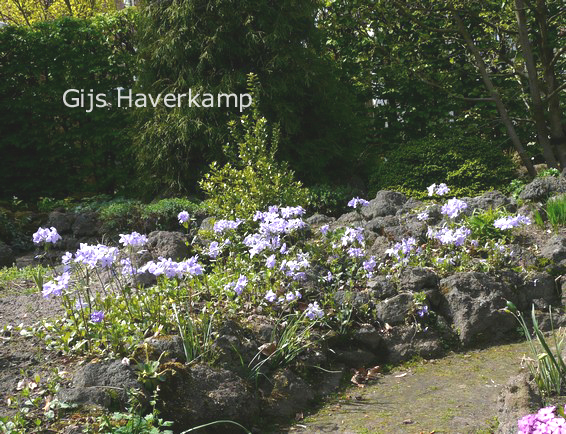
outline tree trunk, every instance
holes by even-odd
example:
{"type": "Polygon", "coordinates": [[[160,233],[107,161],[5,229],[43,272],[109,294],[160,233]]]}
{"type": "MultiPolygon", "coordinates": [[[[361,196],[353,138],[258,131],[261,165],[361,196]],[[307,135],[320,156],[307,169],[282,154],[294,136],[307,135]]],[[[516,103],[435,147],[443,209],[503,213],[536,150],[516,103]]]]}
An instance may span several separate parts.
{"type": "Polygon", "coordinates": [[[492,82],[487,71],[487,68],[479,50],[475,44],[458,13],[453,10],[453,15],[460,33],[464,39],[474,58],[476,67],[478,68],[485,86],[495,103],[502,120],[515,149],[519,155],[530,176],[536,176],[536,172],[533,165],[526,152],[510,118],[507,110],[498,92],[492,82]]]}
{"type": "Polygon", "coordinates": [[[558,166],[549,137],[549,133],[545,117],[545,110],[541,95],[538,79],[536,66],[529,38],[525,9],[524,0],[515,0],[517,24],[518,24],[519,39],[526,65],[528,77],[529,89],[532,102],[532,109],[538,140],[548,167],[557,168],[558,166]]]}
{"type": "Polygon", "coordinates": [[[560,106],[560,99],[559,92],[555,92],[558,86],[554,66],[554,51],[549,41],[547,24],[547,10],[545,0],[537,0],[536,9],[536,17],[540,31],[540,48],[546,94],[551,96],[547,100],[550,126],[551,143],[554,149],[555,154],[559,160],[562,169],[566,169],[566,135],[562,126],[562,114],[560,106]]]}

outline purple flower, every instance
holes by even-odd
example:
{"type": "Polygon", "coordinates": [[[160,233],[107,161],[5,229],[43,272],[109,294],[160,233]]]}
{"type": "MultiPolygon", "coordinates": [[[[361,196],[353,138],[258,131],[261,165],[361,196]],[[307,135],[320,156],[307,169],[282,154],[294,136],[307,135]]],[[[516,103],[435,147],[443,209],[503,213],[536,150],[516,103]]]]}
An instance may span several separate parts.
{"type": "Polygon", "coordinates": [[[441,213],[451,218],[455,218],[459,215],[462,210],[466,209],[468,205],[463,201],[456,198],[451,198],[447,203],[443,205],[441,209],[441,213]]]}
{"type": "Polygon", "coordinates": [[[242,293],[248,282],[248,280],[246,276],[242,275],[241,274],[236,282],[231,282],[225,285],[224,289],[228,291],[229,290],[233,290],[238,296],[242,293]]]}
{"type": "Polygon", "coordinates": [[[243,222],[243,220],[237,219],[235,220],[219,220],[214,224],[213,228],[214,232],[218,234],[222,233],[227,230],[237,229],[239,225],[243,222]]]}
{"type": "Polygon", "coordinates": [[[370,205],[368,204],[370,203],[366,200],[358,197],[354,197],[356,198],[352,198],[348,203],[348,206],[353,208],[356,209],[370,205]]]}
{"type": "Polygon", "coordinates": [[[276,301],[277,299],[277,295],[271,290],[269,290],[266,294],[264,298],[270,303],[272,303],[276,301]]]}
{"type": "Polygon", "coordinates": [[[303,209],[300,205],[295,207],[286,207],[281,209],[281,213],[282,217],[288,219],[293,217],[297,217],[303,215],[305,212],[304,207],[303,209]]]}
{"type": "Polygon", "coordinates": [[[417,310],[417,315],[422,318],[427,315],[428,315],[429,311],[429,309],[427,305],[423,305],[420,309],[417,310]]]}
{"type": "Polygon", "coordinates": [[[320,232],[323,234],[321,235],[326,235],[328,233],[329,229],[330,228],[328,224],[325,225],[321,227],[320,228],[320,232]]]}
{"type": "Polygon", "coordinates": [[[310,303],[305,311],[305,316],[311,320],[313,320],[317,318],[322,318],[325,314],[316,301],[314,303],[310,303]]]}
{"type": "Polygon", "coordinates": [[[347,228],[344,234],[341,239],[341,243],[344,247],[349,245],[357,240],[362,245],[364,241],[363,228],[359,227],[357,228],[347,228]]]}
{"type": "Polygon", "coordinates": [[[375,256],[371,256],[369,259],[363,262],[363,267],[365,271],[369,274],[370,273],[372,273],[376,266],[375,256]]]}
{"type": "Polygon", "coordinates": [[[202,267],[198,262],[198,256],[195,256],[180,262],[176,262],[169,258],[160,257],[158,262],[150,261],[139,269],[139,273],[149,272],[157,277],[164,274],[168,278],[181,278],[187,275],[200,275],[204,273],[202,267]]]}
{"type": "Polygon", "coordinates": [[[438,185],[436,189],[436,194],[441,196],[446,194],[449,193],[450,189],[449,188],[445,183],[442,183],[438,185]]]}
{"type": "Polygon", "coordinates": [[[299,291],[295,291],[293,294],[292,290],[285,295],[285,298],[287,302],[291,302],[297,299],[303,298],[302,297],[299,291]]]}
{"type": "Polygon", "coordinates": [[[95,323],[97,323],[101,322],[104,318],[104,312],[102,311],[93,311],[90,316],[91,321],[95,323]]]}
{"type": "Polygon", "coordinates": [[[358,248],[350,247],[347,252],[349,256],[355,258],[364,256],[364,250],[360,248],[358,248]]]}
{"type": "Polygon", "coordinates": [[[219,243],[216,241],[214,241],[210,243],[208,251],[208,255],[212,258],[216,258],[221,252],[221,249],[219,243]]]}
{"type": "Polygon", "coordinates": [[[527,225],[531,224],[531,220],[528,217],[520,215],[512,216],[502,217],[494,221],[493,226],[501,230],[508,230],[519,226],[520,225],[527,225]]]}
{"type": "Polygon", "coordinates": [[[61,236],[59,235],[55,227],[48,228],[44,228],[40,227],[33,235],[33,241],[35,244],[39,244],[43,242],[55,244],[57,241],[61,240],[61,236]]]}
{"type": "Polygon", "coordinates": [[[268,269],[272,269],[276,264],[276,259],[275,254],[273,254],[267,258],[266,261],[266,266],[268,269]]]}
{"type": "Polygon", "coordinates": [[[190,216],[188,212],[186,211],[182,211],[178,214],[177,218],[178,217],[179,224],[183,224],[187,222],[189,220],[190,216]]]}
{"type": "Polygon", "coordinates": [[[120,234],[119,242],[124,246],[139,247],[145,245],[148,241],[147,236],[139,234],[139,233],[135,231],[129,234],[120,234]]]}
{"type": "Polygon", "coordinates": [[[423,211],[417,215],[417,220],[421,221],[425,221],[428,220],[429,216],[429,213],[427,211],[423,211]]]}
{"type": "Polygon", "coordinates": [[[436,185],[434,182],[433,184],[428,187],[427,186],[428,196],[433,196],[435,192],[436,186],[436,185]]]}

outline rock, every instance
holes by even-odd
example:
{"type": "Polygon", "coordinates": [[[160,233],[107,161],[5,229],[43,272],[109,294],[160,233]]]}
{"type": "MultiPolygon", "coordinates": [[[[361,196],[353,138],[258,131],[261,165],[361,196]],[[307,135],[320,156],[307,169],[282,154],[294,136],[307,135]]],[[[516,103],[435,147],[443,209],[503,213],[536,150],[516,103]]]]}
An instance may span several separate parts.
{"type": "Polygon", "coordinates": [[[244,375],[246,370],[242,368],[243,363],[246,367],[257,355],[259,346],[264,343],[270,342],[271,336],[264,342],[260,342],[256,341],[250,331],[243,328],[234,321],[228,320],[218,331],[218,335],[211,346],[211,351],[214,355],[216,363],[221,366],[244,375]]]}
{"type": "Polygon", "coordinates": [[[385,252],[390,248],[390,241],[386,237],[382,236],[377,236],[375,240],[371,246],[368,250],[368,255],[373,255],[380,259],[384,258],[386,254],[385,252]]]}
{"type": "Polygon", "coordinates": [[[413,325],[405,325],[396,327],[383,334],[383,341],[386,351],[386,356],[389,363],[396,364],[410,359],[416,356],[422,357],[426,359],[437,358],[444,354],[444,349],[440,335],[437,331],[430,328],[425,331],[416,331],[413,325]]]}
{"type": "Polygon", "coordinates": [[[74,374],[71,388],[62,389],[59,393],[59,399],[65,402],[75,404],[92,404],[101,406],[110,409],[125,409],[128,401],[128,391],[131,389],[143,389],[141,384],[137,380],[137,376],[130,367],[123,364],[118,360],[112,360],[95,363],[90,363],[79,368],[74,374]]]}
{"type": "Polygon", "coordinates": [[[536,300],[539,300],[538,304],[542,304],[541,307],[545,308],[549,305],[560,306],[560,298],[559,293],[556,287],[555,278],[546,272],[539,272],[528,276],[528,279],[524,282],[519,291],[519,303],[517,307],[521,310],[525,310],[530,312],[532,303],[536,300]]]}
{"type": "Polygon", "coordinates": [[[401,293],[393,297],[382,301],[376,305],[376,316],[379,321],[392,325],[404,324],[407,317],[413,306],[413,294],[409,293],[401,293]]]}
{"type": "Polygon", "coordinates": [[[321,214],[315,214],[306,219],[306,223],[312,226],[320,226],[325,224],[329,224],[335,221],[335,218],[331,217],[321,214]]]}
{"type": "Polygon", "coordinates": [[[477,272],[460,272],[440,280],[440,289],[444,299],[440,307],[440,313],[450,319],[459,336],[461,343],[466,346],[483,341],[488,340],[492,343],[517,327],[515,317],[499,310],[506,306],[507,300],[517,304],[517,297],[513,288],[500,276],[477,272]]]}
{"type": "MultiPolygon", "coordinates": [[[[144,342],[148,345],[150,360],[157,360],[161,357],[162,362],[173,359],[180,361],[184,361],[186,360],[182,337],[176,335],[167,335],[163,336],[151,337],[144,340],[144,342]]],[[[143,350],[144,345],[140,346],[143,350]]],[[[140,359],[140,357],[136,357],[136,359],[140,359]]],[[[145,356],[145,349],[143,353],[145,356]]]]}
{"type": "Polygon", "coordinates": [[[316,395],[308,384],[289,369],[285,368],[276,372],[271,380],[273,386],[269,394],[263,404],[262,412],[267,418],[284,419],[288,419],[294,417],[297,413],[305,410],[316,395]]]}
{"type": "Polygon", "coordinates": [[[355,309],[359,309],[365,306],[369,307],[373,304],[371,291],[367,290],[357,291],[353,291],[339,290],[334,293],[334,300],[337,307],[343,307],[350,306],[355,309]]]}
{"type": "Polygon", "coordinates": [[[371,231],[379,235],[384,235],[384,228],[399,226],[400,223],[398,218],[395,216],[386,216],[384,217],[377,217],[364,224],[364,229],[371,231]]]}
{"type": "Polygon", "coordinates": [[[535,413],[543,406],[543,402],[537,391],[537,387],[531,379],[529,373],[525,372],[521,374],[511,378],[507,384],[505,385],[498,398],[497,407],[498,414],[497,418],[499,422],[498,428],[496,432],[502,434],[515,434],[518,428],[517,423],[520,418],[529,414],[535,413]]]}
{"type": "Polygon", "coordinates": [[[175,261],[186,259],[189,255],[189,250],[184,235],[178,232],[160,231],[154,231],[149,234],[147,246],[148,249],[156,259],[160,257],[169,258],[173,259],[175,261]]]}
{"type": "Polygon", "coordinates": [[[410,197],[401,208],[401,209],[398,210],[397,215],[400,216],[409,212],[416,208],[422,207],[423,203],[423,202],[414,198],[410,197]]]}
{"type": "Polygon", "coordinates": [[[373,298],[377,300],[383,300],[395,296],[397,293],[397,289],[394,283],[389,279],[385,276],[381,275],[376,275],[369,279],[367,283],[367,287],[372,293],[373,298]]]}
{"type": "Polygon", "coordinates": [[[342,215],[334,222],[333,227],[338,228],[336,227],[351,226],[358,226],[363,225],[364,221],[363,217],[358,211],[353,211],[342,215]]]}
{"type": "Polygon", "coordinates": [[[418,267],[407,267],[400,276],[399,291],[407,291],[418,292],[427,289],[438,288],[439,280],[438,276],[433,271],[429,269],[418,267]]]}
{"type": "Polygon", "coordinates": [[[496,190],[486,192],[480,196],[470,198],[466,200],[468,207],[466,211],[471,214],[475,209],[486,211],[490,209],[503,208],[512,213],[517,212],[517,205],[514,201],[496,190]]]}
{"type": "Polygon", "coordinates": [[[352,349],[338,349],[334,350],[337,361],[344,363],[347,367],[355,368],[370,367],[376,364],[378,360],[374,353],[360,348],[356,348],[352,349]]]}
{"type": "Polygon", "coordinates": [[[4,242],[0,241],[0,268],[3,267],[10,267],[14,264],[16,259],[14,254],[12,248],[6,244],[4,242]]]}
{"type": "Polygon", "coordinates": [[[72,213],[66,213],[55,211],[48,214],[48,220],[46,224],[47,227],[55,227],[60,235],[71,233],[72,231],[76,216],[72,213]]]}
{"type": "Polygon", "coordinates": [[[382,340],[381,334],[379,332],[373,325],[369,324],[364,324],[358,329],[353,332],[353,336],[354,341],[362,345],[374,353],[378,351],[382,340]]]}
{"type": "Polygon", "coordinates": [[[82,213],[77,215],[73,223],[72,228],[73,235],[78,238],[85,237],[96,237],[99,233],[99,222],[96,213],[92,212],[88,212],[86,213],[82,213]]]}
{"type": "Polygon", "coordinates": [[[530,201],[535,201],[544,200],[553,195],[558,193],[562,193],[566,192],[566,179],[561,177],[548,176],[541,178],[536,178],[530,183],[525,186],[519,197],[521,200],[530,201]]]}
{"type": "MultiPolygon", "coordinates": [[[[168,369],[175,373],[168,375],[166,381],[160,385],[160,411],[162,419],[173,421],[177,430],[187,429],[202,424],[218,420],[231,420],[245,425],[255,420],[259,413],[259,402],[256,395],[244,380],[228,370],[217,368],[213,368],[204,364],[198,364],[188,367],[179,363],[170,362],[162,365],[162,369],[168,369]]],[[[224,432],[232,432],[233,426],[225,425],[217,425],[215,429],[224,432]]]]}
{"type": "Polygon", "coordinates": [[[206,217],[202,222],[199,229],[205,231],[212,231],[214,226],[214,222],[217,220],[213,217],[206,217]]]}
{"type": "Polygon", "coordinates": [[[562,235],[554,235],[547,241],[541,246],[540,252],[540,256],[549,260],[553,261],[554,263],[558,263],[566,259],[566,236],[562,235]]]}
{"type": "Polygon", "coordinates": [[[393,191],[381,190],[376,195],[375,199],[371,200],[368,206],[362,208],[362,214],[367,220],[371,220],[376,217],[394,215],[398,212],[407,201],[407,198],[404,194],[393,191]]]}

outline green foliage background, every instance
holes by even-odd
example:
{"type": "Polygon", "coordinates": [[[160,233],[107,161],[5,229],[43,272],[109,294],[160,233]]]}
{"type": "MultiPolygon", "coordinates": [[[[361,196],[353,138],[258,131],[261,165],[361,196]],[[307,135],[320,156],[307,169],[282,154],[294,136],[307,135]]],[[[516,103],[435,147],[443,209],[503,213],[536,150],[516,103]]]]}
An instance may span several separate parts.
{"type": "Polygon", "coordinates": [[[133,50],[132,39],[134,10],[127,10],[114,14],[102,15],[86,20],[68,18],[35,24],[31,27],[7,26],[0,31],[0,162],[0,199],[16,195],[21,198],[32,198],[98,192],[113,192],[126,184],[133,173],[130,155],[131,113],[125,110],[113,109],[96,109],[90,114],[79,108],[68,108],[63,104],[62,95],[68,89],[84,89],[111,95],[116,87],[131,88],[133,81],[133,50]]]}
{"type": "Polygon", "coordinates": [[[450,195],[457,196],[473,196],[485,191],[499,188],[503,185],[508,185],[513,175],[513,164],[494,143],[480,137],[458,135],[441,138],[430,137],[406,143],[387,154],[386,158],[380,161],[372,180],[372,189],[376,190],[388,188],[405,192],[415,197],[424,197],[427,193],[426,187],[433,183],[446,183],[451,187],[450,195]]]}

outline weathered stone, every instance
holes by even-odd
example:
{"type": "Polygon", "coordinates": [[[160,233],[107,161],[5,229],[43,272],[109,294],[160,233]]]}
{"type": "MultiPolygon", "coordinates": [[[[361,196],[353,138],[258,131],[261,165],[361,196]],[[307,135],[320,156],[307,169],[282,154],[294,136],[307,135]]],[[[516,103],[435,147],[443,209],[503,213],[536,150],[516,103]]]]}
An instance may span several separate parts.
{"type": "Polygon", "coordinates": [[[561,177],[548,176],[541,178],[535,178],[531,183],[527,184],[519,196],[520,199],[525,200],[536,201],[543,200],[557,193],[566,193],[566,179],[561,177]]]}
{"type": "Polygon", "coordinates": [[[542,399],[537,392],[537,386],[530,378],[530,374],[525,372],[512,378],[504,387],[499,396],[497,404],[498,415],[497,417],[499,424],[496,432],[500,434],[515,434],[517,431],[517,421],[522,417],[528,414],[536,413],[543,405],[542,399]]]}
{"type": "Polygon", "coordinates": [[[353,336],[354,341],[362,345],[371,351],[375,353],[379,349],[382,339],[381,335],[377,329],[373,325],[369,324],[363,324],[360,328],[354,331],[353,336]]]}
{"type": "Polygon", "coordinates": [[[516,328],[516,320],[509,314],[500,310],[506,306],[507,300],[517,304],[518,300],[513,288],[508,286],[502,277],[478,272],[464,272],[452,275],[440,281],[440,290],[443,294],[444,300],[441,306],[441,313],[451,320],[459,335],[460,341],[465,345],[487,340],[493,342],[502,337],[516,328]]]}
{"type": "Polygon", "coordinates": [[[364,305],[369,307],[372,303],[372,295],[369,290],[359,291],[352,291],[340,290],[335,292],[334,297],[335,304],[339,307],[350,306],[356,309],[362,308],[364,305]]]}
{"type": "Polygon", "coordinates": [[[353,368],[370,367],[377,363],[378,359],[376,355],[372,352],[359,348],[355,348],[353,349],[336,349],[335,352],[336,359],[341,362],[348,366],[353,368]]]}
{"type": "Polygon", "coordinates": [[[326,224],[329,224],[335,221],[335,218],[327,216],[323,214],[315,214],[306,219],[306,223],[312,226],[318,226],[326,224]]]}
{"type": "Polygon", "coordinates": [[[480,196],[469,198],[466,201],[468,205],[467,212],[472,213],[476,209],[484,211],[491,209],[503,208],[510,212],[516,212],[517,208],[516,202],[496,190],[486,192],[480,196]]]}
{"type": "Polygon", "coordinates": [[[426,288],[427,289],[437,288],[439,283],[439,277],[431,270],[426,268],[416,267],[406,267],[403,271],[400,277],[399,290],[402,291],[409,291],[416,292],[421,291],[426,288]]]}
{"type": "Polygon", "coordinates": [[[184,361],[186,360],[183,342],[181,337],[177,335],[167,335],[163,336],[151,337],[144,340],[144,343],[148,345],[148,351],[150,351],[150,359],[155,360],[159,359],[163,362],[167,360],[175,359],[180,361],[184,361]]]}
{"type": "Polygon", "coordinates": [[[271,392],[265,401],[262,410],[265,415],[271,418],[282,419],[288,419],[295,416],[299,412],[304,411],[315,397],[312,387],[287,368],[276,372],[271,380],[273,386],[271,392]]]}
{"type": "Polygon", "coordinates": [[[63,389],[59,393],[59,399],[65,402],[75,404],[94,404],[110,409],[125,408],[128,401],[128,391],[131,389],[142,389],[142,385],[137,380],[137,376],[130,367],[126,366],[117,360],[112,360],[95,363],[90,363],[79,368],[73,375],[72,387],[63,389]]]}
{"type": "Polygon", "coordinates": [[[441,357],[444,353],[444,349],[440,335],[438,332],[430,328],[425,331],[416,331],[413,325],[405,325],[396,327],[383,334],[383,342],[386,352],[386,358],[389,363],[397,364],[410,359],[415,356],[419,356],[427,359],[441,357]]]}
{"type": "Polygon", "coordinates": [[[395,325],[404,323],[413,305],[413,294],[409,293],[401,293],[393,297],[379,302],[376,306],[376,317],[381,321],[390,325],[395,325]]]}
{"type": "Polygon", "coordinates": [[[559,305],[560,299],[558,291],[556,287],[555,278],[546,272],[539,272],[528,276],[528,277],[521,286],[518,294],[519,298],[519,303],[517,307],[522,310],[526,310],[530,311],[531,305],[535,300],[539,300],[537,303],[542,307],[546,307],[549,305],[559,305]]]}
{"type": "Polygon", "coordinates": [[[73,235],[78,238],[85,237],[94,237],[98,235],[99,226],[99,222],[96,213],[92,212],[88,212],[86,213],[82,213],[77,215],[73,223],[72,228],[73,235]]]}
{"type": "Polygon", "coordinates": [[[562,235],[554,235],[540,247],[540,256],[544,258],[548,259],[556,263],[558,263],[566,259],[566,236],[562,235]]]}
{"type": "Polygon", "coordinates": [[[368,206],[362,208],[362,213],[367,220],[371,220],[377,217],[391,215],[395,215],[407,201],[407,197],[403,194],[394,191],[382,190],[379,191],[374,199],[370,201],[368,206]]]}
{"type": "Polygon", "coordinates": [[[368,255],[373,255],[380,259],[385,257],[385,253],[390,247],[391,242],[387,238],[383,236],[378,236],[375,240],[371,246],[368,251],[368,255]]]}
{"type": "Polygon", "coordinates": [[[399,226],[399,220],[396,216],[377,217],[364,224],[364,229],[371,231],[379,235],[384,235],[384,229],[390,227],[395,226],[399,226]]]}
{"type": "Polygon", "coordinates": [[[358,211],[353,211],[342,215],[333,223],[333,227],[348,226],[361,226],[364,222],[364,218],[358,211]]]}
{"type": "Polygon", "coordinates": [[[0,241],[0,268],[3,267],[11,267],[15,262],[15,256],[11,247],[4,243],[5,242],[0,241]]]}
{"type": "Polygon", "coordinates": [[[155,258],[163,257],[166,258],[170,258],[176,261],[186,259],[189,255],[189,250],[184,235],[179,232],[159,231],[149,233],[147,247],[155,258]]]}
{"type": "MultiPolygon", "coordinates": [[[[173,421],[177,430],[187,429],[197,425],[220,420],[230,420],[244,424],[251,422],[257,418],[259,411],[259,402],[256,395],[248,384],[234,373],[224,369],[213,368],[204,364],[198,364],[188,367],[179,363],[169,362],[162,365],[162,369],[168,369],[175,372],[168,375],[166,381],[160,385],[160,409],[161,415],[164,419],[173,421]]],[[[224,432],[231,432],[232,427],[228,425],[219,425],[215,428],[224,432]]]]}
{"type": "Polygon", "coordinates": [[[372,293],[373,298],[377,300],[381,300],[395,296],[397,293],[397,289],[394,283],[389,279],[385,276],[381,275],[376,275],[369,279],[367,283],[367,287],[372,293]]]}
{"type": "Polygon", "coordinates": [[[65,213],[56,211],[52,211],[48,216],[48,220],[46,224],[47,227],[55,227],[60,235],[67,234],[72,232],[73,224],[76,218],[75,214],[69,213],[65,213]]]}

